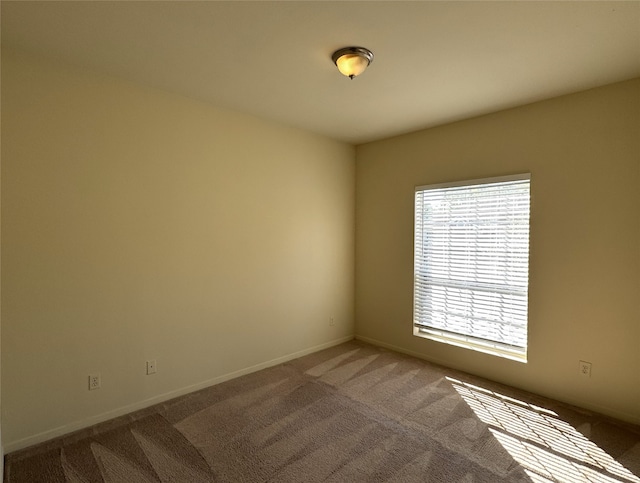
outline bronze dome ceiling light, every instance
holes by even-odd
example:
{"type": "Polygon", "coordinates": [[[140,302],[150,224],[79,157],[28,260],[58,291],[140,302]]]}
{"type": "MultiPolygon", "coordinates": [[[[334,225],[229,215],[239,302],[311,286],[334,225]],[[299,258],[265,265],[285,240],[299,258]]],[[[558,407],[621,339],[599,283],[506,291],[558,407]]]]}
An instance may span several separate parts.
{"type": "Polygon", "coordinates": [[[333,53],[332,59],[340,72],[351,79],[361,74],[369,65],[373,60],[374,54],[369,50],[362,47],[346,47],[340,49],[333,53]]]}

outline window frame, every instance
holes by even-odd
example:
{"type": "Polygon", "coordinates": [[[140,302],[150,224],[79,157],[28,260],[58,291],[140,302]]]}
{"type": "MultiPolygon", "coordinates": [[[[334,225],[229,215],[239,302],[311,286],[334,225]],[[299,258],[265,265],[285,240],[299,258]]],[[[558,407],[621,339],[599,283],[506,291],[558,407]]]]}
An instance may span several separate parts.
{"type": "MultiPolygon", "coordinates": [[[[413,335],[448,344],[478,351],[526,363],[528,348],[529,300],[528,302],[530,245],[531,173],[523,173],[514,175],[459,181],[444,183],[416,186],[414,193],[414,267],[413,310],[413,335]],[[425,269],[427,263],[419,259],[426,251],[424,239],[425,229],[421,221],[418,217],[426,203],[419,207],[418,202],[424,192],[437,190],[441,193],[452,188],[462,188],[461,192],[466,188],[494,187],[505,183],[512,185],[526,185],[527,190],[526,227],[526,284],[523,295],[519,294],[520,299],[524,296],[524,305],[518,305],[519,310],[524,306],[524,347],[513,346],[494,339],[484,339],[477,336],[447,330],[430,325],[426,320],[418,320],[420,316],[417,304],[429,299],[423,294],[419,294],[419,289],[428,285],[436,287],[438,284],[418,280],[419,276],[425,279],[424,275],[419,275],[419,269],[425,269]],[[422,245],[418,246],[419,240],[423,241],[422,245]]],[[[491,322],[498,325],[502,324],[514,328],[517,324],[500,319],[491,322]]],[[[461,290],[466,290],[470,293],[477,293],[478,288],[469,284],[461,290]]],[[[487,293],[500,293],[499,289],[487,293]]],[[[500,213],[508,214],[506,209],[500,213]]],[[[475,302],[470,302],[471,308],[475,302]]]]}

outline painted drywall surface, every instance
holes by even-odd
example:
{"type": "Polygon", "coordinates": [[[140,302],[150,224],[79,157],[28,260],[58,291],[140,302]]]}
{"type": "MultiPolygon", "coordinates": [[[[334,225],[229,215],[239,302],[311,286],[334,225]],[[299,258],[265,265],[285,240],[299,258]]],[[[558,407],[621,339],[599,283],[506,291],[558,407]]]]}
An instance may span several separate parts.
{"type": "Polygon", "coordinates": [[[361,337],[393,346],[457,368],[640,424],[640,277],[640,79],[638,79],[357,147],[356,244],[356,334],[361,337]],[[413,195],[415,186],[459,180],[474,179],[531,172],[531,206],[528,364],[520,363],[412,336],[413,236],[413,195]],[[593,363],[591,379],[578,376],[579,359],[593,363]]]}
{"type": "MultiPolygon", "coordinates": [[[[0,420],[0,479],[4,480],[4,449],[2,436],[1,423],[1,417],[0,420]]],[[[0,157],[0,295],[2,291],[1,288],[1,252],[2,254],[1,245],[1,155],[0,157]]],[[[1,360],[1,328],[2,324],[1,307],[1,296],[0,298],[0,415],[1,413],[1,367],[2,367],[1,360]]],[[[1,79],[0,81],[0,93],[1,91],[1,79]]],[[[0,146],[1,144],[1,138],[0,140],[0,146]]],[[[0,121],[0,127],[1,125],[1,120],[0,121]]],[[[1,112],[0,117],[1,118],[1,112]]]]}
{"type": "Polygon", "coordinates": [[[3,435],[8,446],[56,428],[74,424],[106,412],[353,334],[355,160],[352,146],[154,90],[35,59],[16,52],[3,52],[2,85],[2,322],[3,435]],[[88,392],[88,373],[101,373],[102,389],[88,392]],[[157,359],[157,375],[145,376],[145,360],[157,359]]]}

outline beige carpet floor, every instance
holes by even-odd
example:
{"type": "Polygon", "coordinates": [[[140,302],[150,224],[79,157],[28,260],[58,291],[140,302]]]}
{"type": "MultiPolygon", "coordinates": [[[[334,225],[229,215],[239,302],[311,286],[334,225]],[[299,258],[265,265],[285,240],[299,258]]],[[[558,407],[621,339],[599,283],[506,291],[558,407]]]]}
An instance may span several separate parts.
{"type": "Polygon", "coordinates": [[[562,404],[363,343],[353,341],[224,383],[52,441],[6,456],[5,482],[320,482],[548,482],[640,482],[640,427],[626,425],[562,404]]]}

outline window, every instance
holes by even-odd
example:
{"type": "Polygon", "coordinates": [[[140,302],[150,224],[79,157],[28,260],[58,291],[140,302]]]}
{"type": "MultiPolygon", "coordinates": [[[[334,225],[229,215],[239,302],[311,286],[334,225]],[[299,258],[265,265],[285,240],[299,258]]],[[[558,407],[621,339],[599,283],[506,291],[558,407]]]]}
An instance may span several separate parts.
{"type": "Polygon", "coordinates": [[[414,290],[414,334],[432,339],[526,362],[527,344],[530,174],[497,178],[417,187],[415,193],[414,290]]]}

